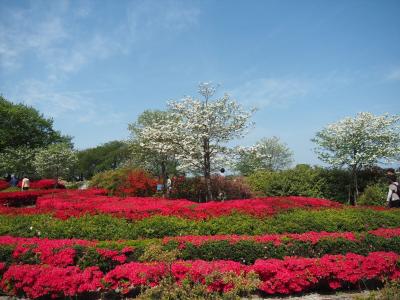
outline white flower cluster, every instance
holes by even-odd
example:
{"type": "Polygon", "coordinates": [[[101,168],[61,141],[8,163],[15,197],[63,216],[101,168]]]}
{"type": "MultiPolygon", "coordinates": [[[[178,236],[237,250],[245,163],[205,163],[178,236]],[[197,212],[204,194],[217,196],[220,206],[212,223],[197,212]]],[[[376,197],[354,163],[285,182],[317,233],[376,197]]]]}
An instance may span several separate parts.
{"type": "Polygon", "coordinates": [[[398,124],[400,116],[391,116],[387,114],[382,116],[376,116],[367,112],[361,112],[354,118],[346,118],[336,123],[329,125],[325,128],[316,134],[316,136],[313,140],[318,146],[315,150],[321,160],[335,166],[348,166],[358,170],[366,166],[382,162],[390,162],[400,155],[400,128],[398,124]]]}

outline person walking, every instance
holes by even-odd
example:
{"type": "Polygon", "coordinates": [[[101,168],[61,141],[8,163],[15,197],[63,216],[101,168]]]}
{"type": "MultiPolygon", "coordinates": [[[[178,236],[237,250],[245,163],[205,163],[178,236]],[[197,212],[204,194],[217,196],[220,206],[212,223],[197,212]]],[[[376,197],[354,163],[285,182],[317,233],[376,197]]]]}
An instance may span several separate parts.
{"type": "Polygon", "coordinates": [[[16,187],[18,183],[18,180],[14,174],[12,174],[11,177],[10,182],[9,182],[12,187],[16,187]]]}
{"type": "Polygon", "coordinates": [[[23,180],[22,178],[21,190],[25,191],[28,190],[29,190],[30,186],[30,182],[29,178],[26,177],[28,176],[24,176],[23,180]]]}
{"type": "Polygon", "coordinates": [[[399,188],[399,184],[397,180],[396,175],[393,174],[392,176],[392,174],[388,176],[389,182],[389,189],[387,197],[387,206],[390,208],[395,207],[399,208],[400,206],[399,188]]]}

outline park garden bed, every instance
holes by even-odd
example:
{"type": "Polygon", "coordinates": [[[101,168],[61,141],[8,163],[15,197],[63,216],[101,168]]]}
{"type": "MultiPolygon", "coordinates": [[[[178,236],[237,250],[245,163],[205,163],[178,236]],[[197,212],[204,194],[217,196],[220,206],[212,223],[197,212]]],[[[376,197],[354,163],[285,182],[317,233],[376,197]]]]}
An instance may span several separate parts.
{"type": "Polygon", "coordinates": [[[35,207],[1,207],[0,212],[0,288],[5,295],[34,298],[59,297],[98,298],[132,297],[163,298],[168,292],[172,299],[190,297],[213,299],[223,296],[233,298],[257,294],[262,295],[295,294],[312,291],[348,290],[381,286],[385,281],[399,279],[400,231],[400,215],[398,211],[379,208],[347,207],[329,200],[303,197],[272,197],[221,202],[197,203],[185,200],[169,200],[158,198],[122,197],[108,197],[105,190],[70,191],[54,192],[48,189],[49,194],[38,196],[35,207]]]}

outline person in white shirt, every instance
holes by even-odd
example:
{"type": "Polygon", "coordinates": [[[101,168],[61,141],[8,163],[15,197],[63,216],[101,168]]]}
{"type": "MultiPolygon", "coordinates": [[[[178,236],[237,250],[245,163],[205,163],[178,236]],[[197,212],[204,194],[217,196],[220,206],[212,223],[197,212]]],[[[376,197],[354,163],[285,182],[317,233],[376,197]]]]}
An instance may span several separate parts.
{"type": "Polygon", "coordinates": [[[397,180],[395,175],[392,175],[388,176],[390,184],[389,185],[389,189],[387,197],[387,206],[391,208],[394,207],[400,207],[399,187],[399,184],[397,180]]]}
{"type": "Polygon", "coordinates": [[[22,178],[21,190],[29,190],[30,186],[30,182],[29,180],[25,175],[23,179],[22,178]]]}

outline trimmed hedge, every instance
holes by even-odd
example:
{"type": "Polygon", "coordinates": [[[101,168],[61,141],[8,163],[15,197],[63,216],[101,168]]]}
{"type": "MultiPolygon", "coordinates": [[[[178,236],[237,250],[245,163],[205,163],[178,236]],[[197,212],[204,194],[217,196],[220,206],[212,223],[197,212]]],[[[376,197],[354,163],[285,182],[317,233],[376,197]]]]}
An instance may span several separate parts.
{"type": "MultiPolygon", "coordinates": [[[[204,260],[208,261],[219,260],[229,260],[251,265],[258,259],[268,259],[273,258],[282,259],[288,256],[293,256],[315,258],[321,257],[327,254],[342,254],[353,253],[363,255],[379,251],[400,253],[400,236],[395,236],[390,238],[386,238],[369,233],[361,233],[356,240],[350,240],[342,237],[336,238],[321,238],[316,244],[308,241],[290,238],[283,239],[279,245],[272,242],[259,242],[252,240],[242,240],[232,243],[227,240],[211,240],[198,245],[188,242],[181,244],[173,240],[168,242],[158,239],[152,240],[110,241],[99,242],[92,245],[73,244],[69,245],[51,246],[57,244],[57,240],[49,242],[50,254],[48,248],[43,248],[43,244],[48,242],[43,240],[42,245],[37,248],[38,242],[26,241],[17,245],[11,244],[0,244],[0,261],[9,264],[49,264],[49,254],[51,258],[50,264],[57,266],[75,265],[83,269],[92,266],[97,266],[104,272],[114,269],[118,265],[128,262],[143,260],[142,256],[153,251],[155,245],[161,252],[156,253],[176,251],[176,258],[186,260],[204,260]],[[43,262],[41,258],[41,251],[45,252],[47,261],[43,262]],[[71,252],[64,252],[68,249],[74,250],[71,252]],[[18,255],[13,255],[15,249],[18,255]]],[[[160,255],[156,255],[155,260],[160,260],[160,255]]]]}
{"type": "Polygon", "coordinates": [[[52,238],[74,238],[94,240],[153,238],[159,238],[168,236],[191,235],[237,234],[256,235],[271,233],[301,233],[312,231],[342,232],[344,231],[361,232],[384,227],[391,228],[400,226],[400,211],[395,209],[380,211],[369,209],[345,208],[347,209],[329,209],[312,211],[302,210],[296,210],[276,215],[272,217],[262,219],[243,214],[233,214],[200,221],[168,216],[154,216],[141,220],[132,222],[126,219],[113,217],[109,215],[88,215],[78,218],[70,218],[66,220],[61,220],[48,215],[0,216],[0,235],[8,235],[24,237],[38,236],[52,238]]]}

